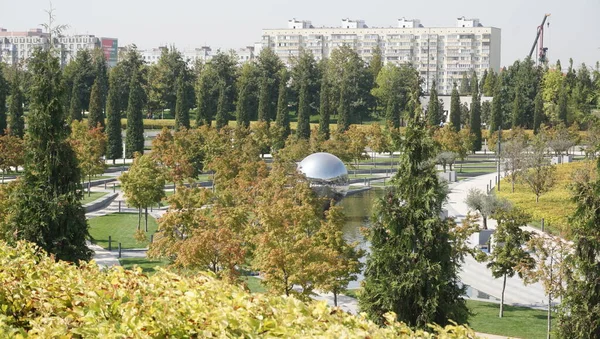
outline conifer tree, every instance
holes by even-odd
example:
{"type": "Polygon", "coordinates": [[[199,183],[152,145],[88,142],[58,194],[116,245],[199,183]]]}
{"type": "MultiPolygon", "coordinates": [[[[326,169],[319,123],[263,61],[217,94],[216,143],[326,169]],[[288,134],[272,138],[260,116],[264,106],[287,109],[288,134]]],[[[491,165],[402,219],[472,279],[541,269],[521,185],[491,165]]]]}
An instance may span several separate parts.
{"type": "Polygon", "coordinates": [[[484,96],[484,88],[486,81],[487,81],[488,71],[489,70],[485,69],[480,80],[479,85],[479,92],[480,98],[483,94],[484,96]]]}
{"type": "Polygon", "coordinates": [[[55,255],[57,259],[70,261],[87,260],[91,259],[92,251],[86,246],[86,240],[89,236],[84,209],[81,204],[82,192],[81,175],[74,152],[67,140],[69,129],[65,127],[65,117],[62,104],[58,98],[62,98],[61,69],[52,49],[46,50],[37,49],[27,65],[32,75],[31,99],[26,142],[26,156],[24,174],[14,201],[15,212],[10,223],[12,229],[7,233],[13,235],[16,240],[27,240],[35,243],[42,249],[55,255]]]}
{"type": "Polygon", "coordinates": [[[493,132],[497,131],[498,129],[502,127],[503,115],[502,111],[504,103],[503,100],[503,88],[502,90],[503,82],[503,78],[501,74],[496,82],[495,91],[494,89],[490,121],[490,131],[493,132]]]}
{"type": "Polygon", "coordinates": [[[183,128],[188,129],[190,128],[190,122],[188,101],[186,96],[187,90],[183,72],[179,76],[177,80],[176,105],[175,103],[175,129],[179,130],[183,128]]]}
{"type": "Polygon", "coordinates": [[[276,125],[283,130],[283,139],[287,138],[291,133],[290,128],[288,105],[287,80],[287,75],[283,69],[280,73],[280,83],[279,88],[276,119],[276,125]]]}
{"type": "Polygon", "coordinates": [[[70,115],[70,121],[77,120],[81,121],[83,118],[82,111],[81,88],[80,90],[81,85],[80,82],[79,77],[76,76],[73,84],[70,103],[69,109],[70,115]]]}
{"type": "MultiPolygon", "coordinates": [[[[239,88],[238,97],[238,102],[236,106],[236,120],[238,126],[246,128],[250,126],[250,121],[251,119],[249,109],[250,99],[251,93],[249,93],[251,87],[249,83],[240,79],[240,82],[238,84],[239,88]]],[[[262,88],[261,90],[261,96],[262,94],[262,88]]],[[[260,113],[260,107],[259,109],[259,115],[260,113]]],[[[264,114],[262,118],[265,118],[264,114]]]]}
{"type": "Polygon", "coordinates": [[[319,132],[327,141],[330,137],[330,114],[331,116],[330,97],[329,84],[325,75],[324,75],[321,81],[320,100],[320,106],[319,111],[320,115],[319,122],[319,132]]]}
{"type": "Polygon", "coordinates": [[[397,96],[390,96],[388,100],[387,106],[386,109],[386,122],[391,125],[395,128],[399,128],[400,126],[400,109],[397,96]]]}
{"type": "Polygon", "coordinates": [[[19,76],[19,71],[18,73],[15,68],[15,73],[13,79],[12,79],[8,121],[10,130],[10,135],[18,137],[23,139],[24,133],[24,123],[23,100],[23,93],[21,88],[21,84],[19,76]]]}
{"type": "Polygon", "coordinates": [[[543,118],[543,103],[542,90],[540,89],[537,93],[535,98],[534,109],[534,126],[533,124],[534,133],[537,134],[541,125],[543,118]]]}
{"type": "Polygon", "coordinates": [[[490,70],[486,77],[485,82],[483,86],[483,95],[489,97],[494,95],[494,91],[496,90],[497,83],[499,79],[499,75],[498,75],[492,70],[490,70]]]}
{"type": "Polygon", "coordinates": [[[476,73],[473,71],[471,82],[472,87],[471,91],[472,95],[472,100],[470,112],[470,131],[474,136],[472,147],[473,152],[481,150],[482,144],[481,121],[481,106],[479,90],[478,82],[476,73]]]}
{"type": "Polygon", "coordinates": [[[219,130],[224,127],[228,125],[228,116],[227,109],[228,105],[226,101],[227,100],[226,95],[226,86],[225,82],[221,82],[219,86],[219,93],[217,105],[217,110],[215,120],[216,118],[216,128],[219,130]]]}
{"type": "Polygon", "coordinates": [[[342,84],[341,84],[339,101],[337,122],[338,132],[344,132],[349,129],[350,123],[350,99],[348,96],[347,81],[342,80],[342,84]]]}
{"type": "Polygon", "coordinates": [[[409,121],[402,146],[401,158],[398,173],[393,180],[392,185],[378,202],[368,237],[371,243],[371,253],[367,259],[364,284],[364,289],[359,298],[360,312],[366,312],[369,318],[381,324],[384,323],[383,315],[387,312],[395,312],[398,320],[423,329],[427,323],[447,324],[451,320],[461,323],[467,322],[468,311],[463,297],[464,287],[458,286],[461,254],[452,249],[450,229],[455,225],[452,219],[441,219],[442,206],[447,196],[447,186],[438,179],[432,160],[437,151],[433,141],[423,123],[417,119],[409,121]]]}
{"type": "Polygon", "coordinates": [[[436,127],[440,125],[441,119],[440,106],[438,97],[437,86],[434,79],[430,92],[430,96],[427,111],[427,121],[429,126],[436,127]]]}
{"type": "MultiPolygon", "coordinates": [[[[575,181],[574,186],[574,199],[577,208],[571,218],[573,241],[575,249],[573,256],[573,272],[567,276],[566,287],[566,292],[562,300],[561,311],[559,317],[559,336],[563,338],[597,338],[600,331],[600,307],[600,270],[598,259],[600,255],[600,233],[598,229],[600,222],[600,215],[598,211],[600,207],[600,178],[593,181],[575,181]]],[[[596,165],[597,171],[600,171],[600,157],[596,165]]]]}
{"type": "Polygon", "coordinates": [[[263,77],[260,83],[259,93],[258,116],[258,121],[265,122],[269,125],[270,119],[270,107],[269,78],[263,77]]]}
{"type": "Polygon", "coordinates": [[[144,150],[144,135],[142,105],[143,107],[143,90],[140,83],[138,70],[134,70],[130,83],[129,97],[127,111],[127,122],[125,154],[126,158],[133,158],[135,153],[143,154],[144,150]]]}
{"type": "Polygon", "coordinates": [[[512,127],[515,128],[520,127],[524,127],[525,123],[524,110],[523,96],[520,86],[517,86],[516,93],[515,91],[515,96],[512,107],[512,127]]]}
{"type": "Polygon", "coordinates": [[[119,86],[117,77],[112,72],[109,78],[109,89],[107,99],[106,111],[107,121],[106,131],[107,137],[106,159],[112,159],[114,164],[116,159],[121,158],[123,155],[121,116],[119,100],[119,86]]]}
{"type": "Polygon", "coordinates": [[[309,92],[309,88],[307,84],[303,82],[300,86],[297,120],[297,128],[296,133],[298,138],[307,139],[310,137],[310,113],[309,92]]]}
{"type": "Polygon", "coordinates": [[[9,89],[9,84],[4,77],[3,66],[0,61],[0,135],[3,135],[8,126],[7,127],[6,100],[8,95],[9,89]]]}
{"type": "Polygon", "coordinates": [[[88,126],[90,129],[95,128],[100,124],[103,128],[105,124],[103,113],[104,109],[102,105],[102,95],[99,82],[97,79],[92,86],[88,119],[88,126]]]}
{"type": "Polygon", "coordinates": [[[455,82],[451,95],[450,117],[450,121],[456,132],[460,131],[461,127],[461,109],[460,98],[456,83],[455,82]]]}
{"type": "Polygon", "coordinates": [[[469,80],[468,73],[469,72],[463,72],[462,74],[462,78],[460,83],[460,87],[459,94],[464,96],[465,95],[471,94],[471,89],[472,85],[469,80]]]}

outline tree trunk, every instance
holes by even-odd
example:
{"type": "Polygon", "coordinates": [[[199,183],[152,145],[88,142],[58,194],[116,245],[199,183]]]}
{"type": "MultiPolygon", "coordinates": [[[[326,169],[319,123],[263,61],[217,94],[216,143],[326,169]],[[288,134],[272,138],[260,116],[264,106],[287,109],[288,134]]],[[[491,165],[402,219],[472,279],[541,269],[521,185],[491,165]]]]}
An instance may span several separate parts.
{"type": "Polygon", "coordinates": [[[547,339],[550,339],[551,335],[551,301],[552,301],[551,297],[551,293],[549,293],[548,298],[548,305],[547,324],[547,339]]]}
{"type": "Polygon", "coordinates": [[[149,208],[145,207],[145,232],[148,232],[148,209],[149,208]]]}
{"type": "Polygon", "coordinates": [[[502,318],[503,316],[503,314],[504,298],[506,283],[506,278],[507,278],[506,274],[504,274],[503,279],[503,284],[501,298],[501,302],[500,306],[499,317],[502,318]]]}
{"type": "Polygon", "coordinates": [[[336,306],[338,306],[337,298],[338,294],[335,290],[333,293],[334,299],[334,306],[338,307],[336,306]]]}
{"type": "Polygon", "coordinates": [[[536,203],[540,202],[539,201],[539,195],[536,195],[536,203]]]}
{"type": "Polygon", "coordinates": [[[137,230],[140,230],[141,228],[141,206],[138,210],[138,225],[137,230]]]}
{"type": "Polygon", "coordinates": [[[483,229],[485,230],[489,229],[487,227],[487,217],[483,217],[483,229]]]}
{"type": "Polygon", "coordinates": [[[91,175],[88,175],[88,197],[92,196],[91,195],[91,175]]]}
{"type": "Polygon", "coordinates": [[[512,183],[512,193],[514,193],[515,189],[515,179],[516,179],[514,175],[513,176],[511,181],[512,183]]]}

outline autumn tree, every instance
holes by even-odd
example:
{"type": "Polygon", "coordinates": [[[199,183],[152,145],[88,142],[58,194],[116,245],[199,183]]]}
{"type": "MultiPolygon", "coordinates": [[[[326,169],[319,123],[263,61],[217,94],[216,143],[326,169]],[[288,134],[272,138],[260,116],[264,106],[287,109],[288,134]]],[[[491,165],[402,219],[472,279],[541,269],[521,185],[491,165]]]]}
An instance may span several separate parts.
{"type": "Polygon", "coordinates": [[[527,153],[524,165],[522,179],[527,185],[531,191],[536,197],[536,203],[539,203],[539,197],[553,188],[555,180],[556,167],[551,165],[549,159],[545,158],[546,152],[546,145],[543,139],[538,135],[527,153]]]}
{"type": "Polygon", "coordinates": [[[429,322],[441,324],[448,323],[450,319],[462,323],[467,320],[468,311],[463,297],[464,287],[458,286],[458,273],[460,269],[460,253],[452,251],[450,230],[455,225],[452,219],[441,219],[442,205],[446,199],[447,189],[438,177],[431,161],[436,152],[436,148],[423,123],[418,119],[410,122],[406,130],[398,172],[391,185],[377,204],[377,210],[368,236],[371,243],[371,253],[367,259],[365,274],[364,289],[359,298],[360,309],[376,322],[383,323],[383,313],[394,311],[398,319],[412,326],[423,327],[429,322]]]}
{"type": "Polygon", "coordinates": [[[71,125],[71,135],[69,139],[71,146],[75,152],[82,175],[82,179],[88,178],[88,194],[91,194],[91,176],[103,174],[106,166],[103,156],[105,154],[107,139],[106,135],[104,134],[100,125],[94,128],[89,129],[89,127],[78,121],[73,121],[71,125]]]}
{"type": "Polygon", "coordinates": [[[497,226],[494,234],[492,243],[493,247],[487,266],[492,272],[493,278],[503,278],[499,317],[502,318],[504,309],[504,297],[507,277],[511,277],[518,274],[521,278],[527,269],[531,269],[534,265],[533,259],[524,247],[531,238],[531,233],[522,229],[530,220],[530,215],[515,207],[509,210],[501,210],[493,216],[497,221],[497,226]]]}
{"type": "Polygon", "coordinates": [[[9,135],[0,135],[0,169],[2,172],[2,183],[4,183],[5,174],[11,172],[14,166],[15,171],[18,171],[18,167],[24,165],[24,141],[20,137],[9,135]]]}
{"type": "Polygon", "coordinates": [[[27,65],[32,75],[31,99],[27,130],[24,173],[21,184],[14,197],[14,212],[10,223],[15,240],[27,240],[35,243],[42,249],[55,255],[55,258],[68,261],[89,260],[93,254],[85,242],[89,236],[85,213],[81,203],[81,175],[75,153],[67,141],[69,129],[65,127],[65,116],[63,112],[63,105],[58,98],[62,98],[61,69],[52,49],[45,51],[37,49],[27,65]]]}
{"type": "Polygon", "coordinates": [[[123,173],[119,178],[122,188],[124,194],[128,204],[139,209],[137,230],[141,230],[141,219],[142,207],[145,211],[145,231],[148,232],[148,206],[161,201],[165,196],[164,188],[165,184],[164,172],[157,164],[150,155],[144,155],[136,154],[134,161],[128,172],[123,173]]]}

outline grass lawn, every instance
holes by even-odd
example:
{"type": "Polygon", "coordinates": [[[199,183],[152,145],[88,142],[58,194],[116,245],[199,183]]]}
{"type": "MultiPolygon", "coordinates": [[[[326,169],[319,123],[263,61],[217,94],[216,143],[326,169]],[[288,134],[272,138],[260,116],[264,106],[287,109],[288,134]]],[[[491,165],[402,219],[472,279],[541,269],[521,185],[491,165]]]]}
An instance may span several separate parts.
{"type": "Polygon", "coordinates": [[[144,273],[151,275],[156,272],[158,267],[166,266],[170,262],[166,261],[154,260],[150,260],[146,258],[122,258],[118,260],[125,269],[132,269],[136,266],[140,267],[144,273]]]}
{"type": "Polygon", "coordinates": [[[498,317],[499,309],[499,304],[467,300],[467,305],[474,315],[469,318],[469,326],[478,332],[520,338],[534,339],[539,338],[546,338],[547,316],[546,311],[532,309],[524,307],[505,306],[503,319],[498,317]]]}
{"type": "Polygon", "coordinates": [[[82,200],[82,204],[84,205],[88,203],[92,202],[108,194],[109,193],[103,192],[91,192],[91,193],[88,197],[88,193],[86,192],[84,192],[84,196],[82,200]]]}
{"type": "Polygon", "coordinates": [[[567,218],[571,215],[575,208],[575,203],[571,201],[572,193],[568,186],[573,182],[572,175],[577,169],[594,168],[594,164],[587,161],[581,161],[572,163],[557,165],[555,186],[551,191],[542,195],[539,200],[539,204],[535,202],[535,196],[525,184],[516,183],[514,194],[511,190],[511,184],[506,178],[501,181],[501,191],[497,193],[500,197],[504,197],[513,203],[532,215],[533,221],[538,222],[543,218],[545,219],[545,227],[555,234],[563,233],[567,237],[569,233],[567,218]]]}
{"type": "Polygon", "coordinates": [[[264,293],[268,291],[262,283],[262,280],[257,277],[253,276],[240,276],[241,280],[246,283],[247,286],[249,290],[253,293],[264,293]]]}
{"type": "MultiPolygon", "coordinates": [[[[94,218],[88,220],[90,227],[89,231],[94,243],[99,245],[104,248],[108,248],[108,237],[112,236],[112,248],[117,250],[120,241],[123,249],[142,248],[147,247],[150,235],[156,232],[157,228],[157,223],[153,217],[148,216],[148,229],[149,231],[147,235],[148,241],[142,242],[137,242],[134,238],[134,234],[137,228],[138,220],[138,214],[118,213],[94,218]]],[[[142,230],[144,227],[144,217],[142,214],[142,230]]]]}

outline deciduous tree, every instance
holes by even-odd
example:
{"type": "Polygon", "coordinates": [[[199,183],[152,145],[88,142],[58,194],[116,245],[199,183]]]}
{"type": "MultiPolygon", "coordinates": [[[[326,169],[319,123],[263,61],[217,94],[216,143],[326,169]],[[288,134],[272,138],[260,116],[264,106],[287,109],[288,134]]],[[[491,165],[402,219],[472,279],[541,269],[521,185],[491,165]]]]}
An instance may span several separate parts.
{"type": "Polygon", "coordinates": [[[106,135],[104,134],[100,125],[90,129],[84,123],[77,121],[73,121],[71,125],[71,135],[69,139],[71,146],[75,152],[82,175],[82,179],[88,178],[88,193],[91,194],[91,176],[104,173],[106,165],[103,156],[105,154],[107,139],[106,135]]]}

